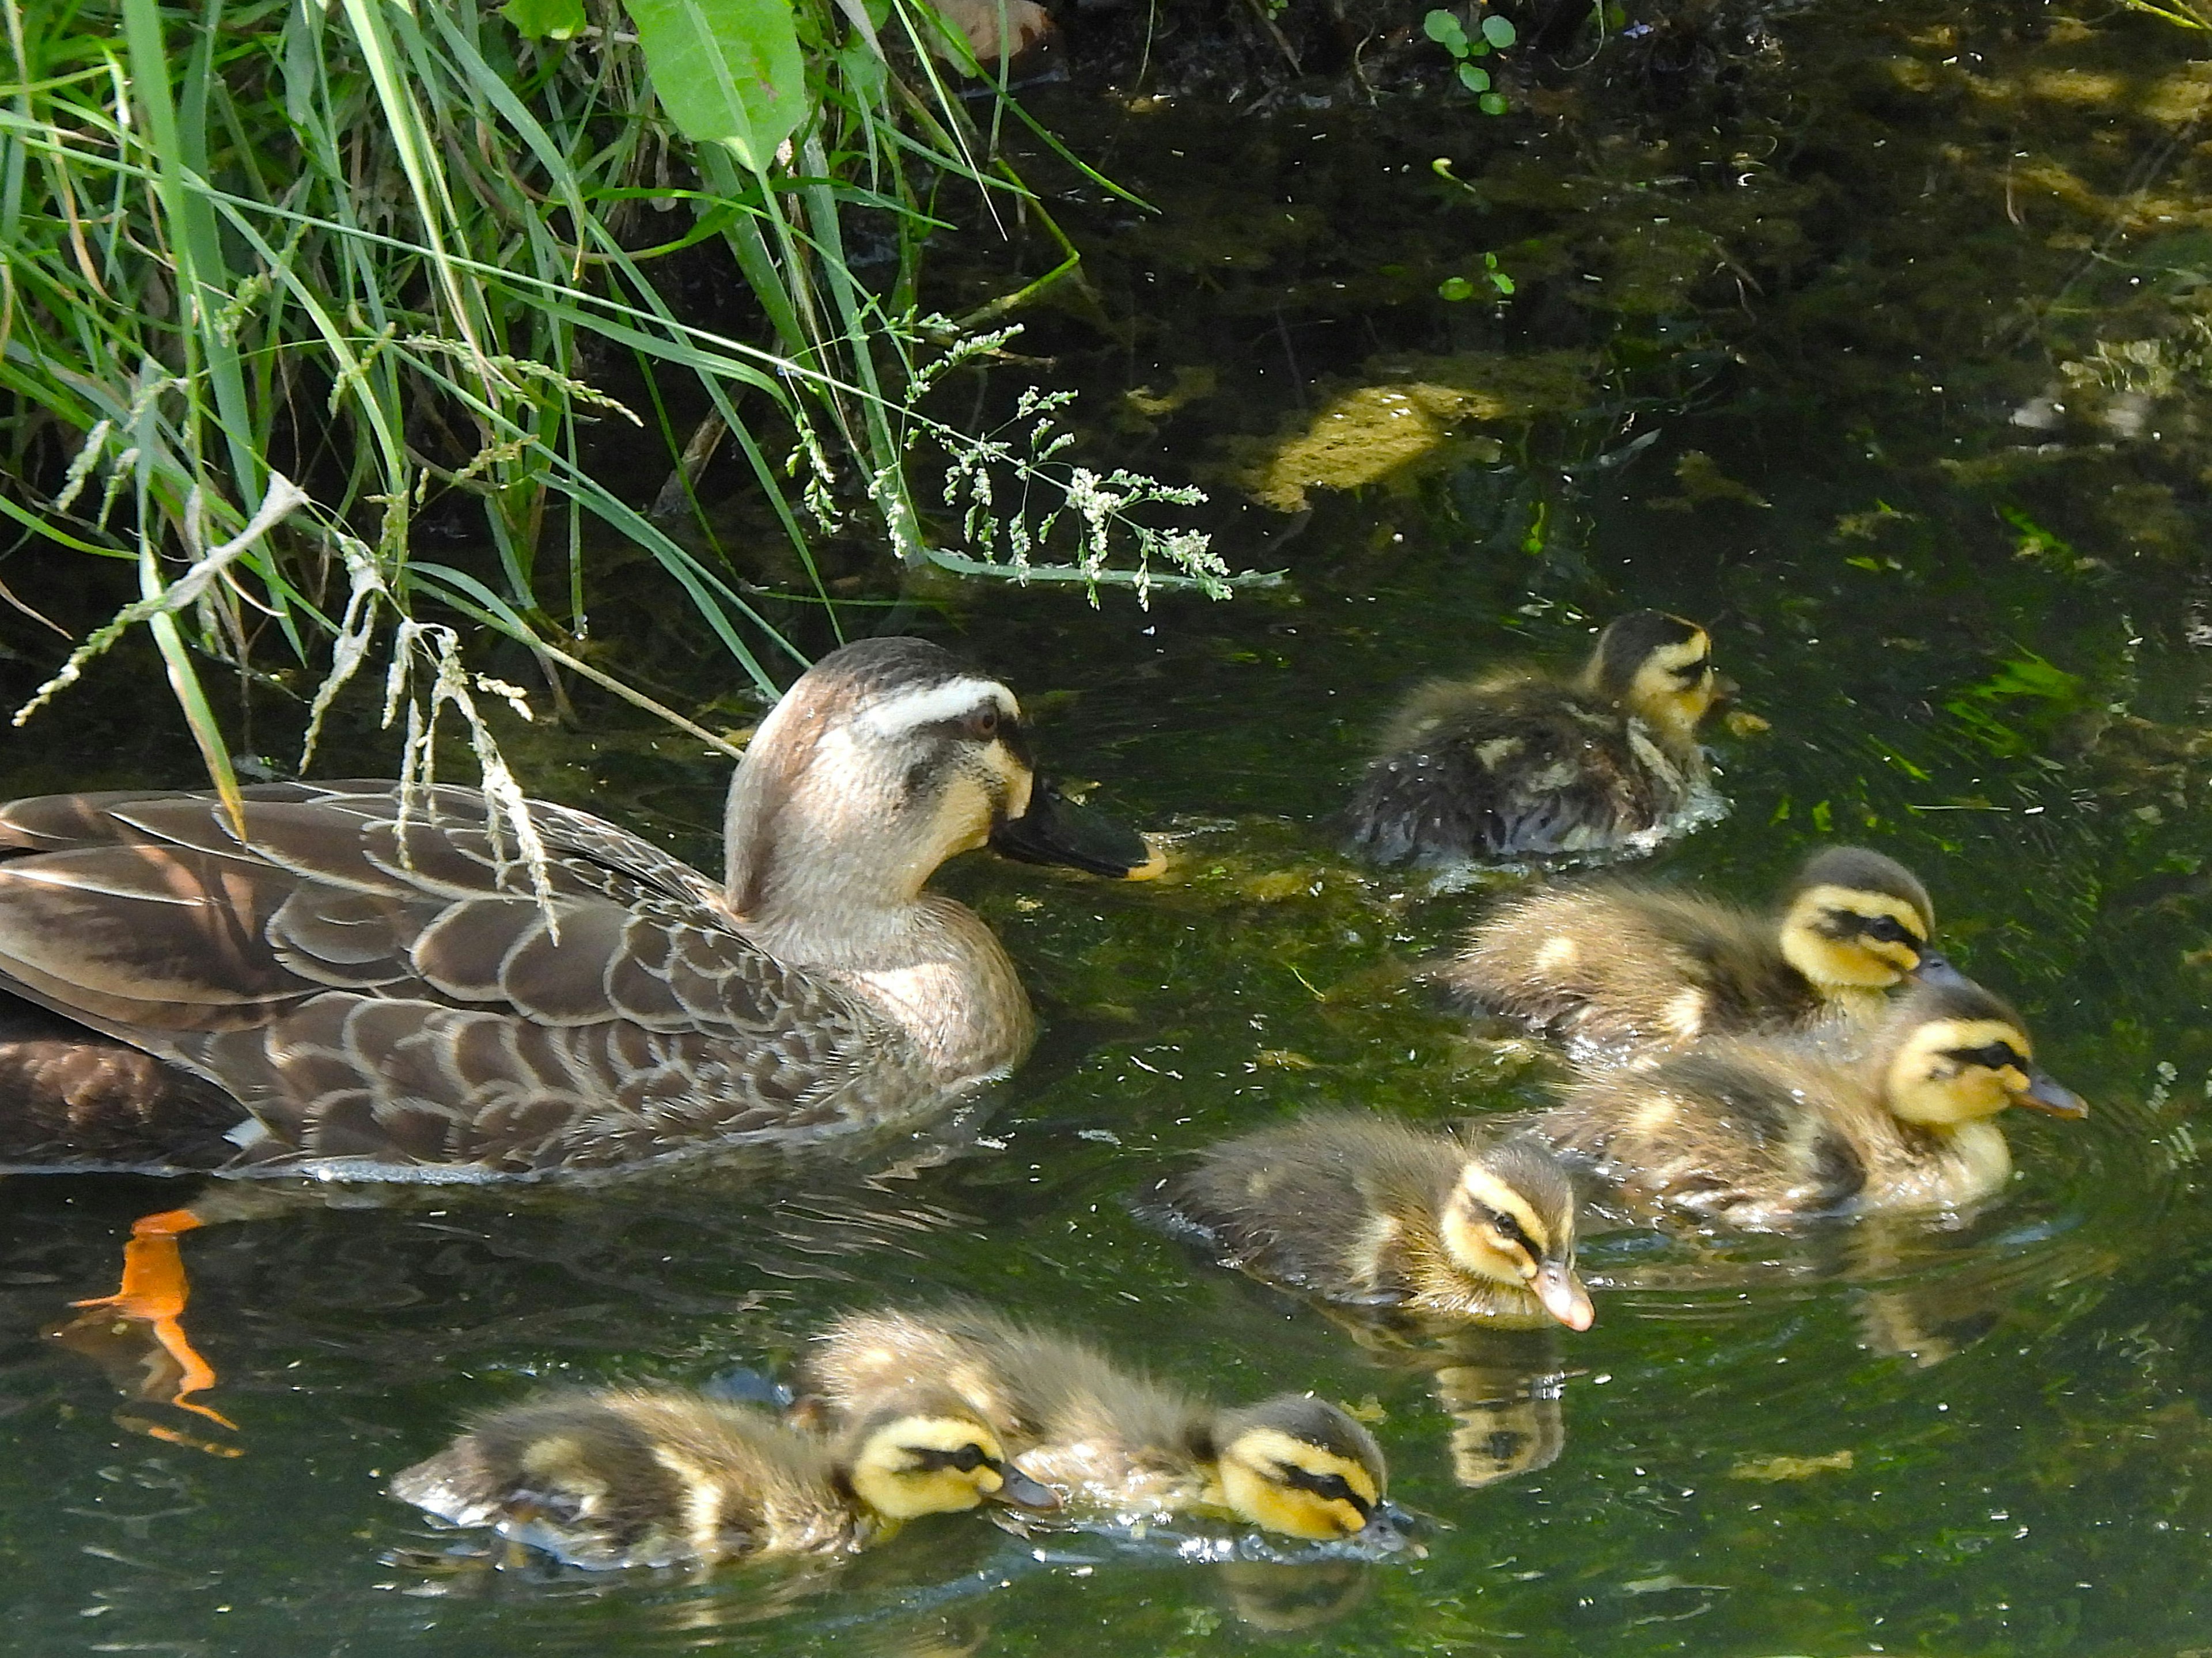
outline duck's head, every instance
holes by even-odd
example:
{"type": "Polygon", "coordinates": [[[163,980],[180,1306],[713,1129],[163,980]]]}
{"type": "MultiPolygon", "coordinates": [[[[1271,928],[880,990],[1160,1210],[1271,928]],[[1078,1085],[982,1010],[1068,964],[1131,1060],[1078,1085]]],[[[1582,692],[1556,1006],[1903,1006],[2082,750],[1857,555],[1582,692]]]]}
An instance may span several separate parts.
{"type": "Polygon", "coordinates": [[[1613,699],[1658,730],[1686,743],[1712,706],[1735,689],[1713,669],[1710,639],[1705,629],[1682,618],[1654,610],[1636,610],[1616,618],[1601,631],[1583,673],[1585,687],[1613,699]]]}
{"type": "Polygon", "coordinates": [[[1306,1540],[1324,1540],[1397,1533],[1383,1503],[1389,1477],[1382,1454],[1372,1435],[1340,1407],[1308,1394],[1287,1393],[1222,1416],[1215,1424],[1213,1452],[1224,1502],[1239,1518],[1265,1530],[1306,1540]]]}
{"type": "Polygon", "coordinates": [[[738,914],[912,900],[933,871],[950,856],[988,843],[1023,860],[1060,863],[1103,875],[1126,876],[1145,866],[1151,853],[1139,835],[1062,799],[1036,774],[1018,702],[1007,687],[974,671],[942,647],[912,638],[884,638],[851,643],[824,657],[792,687],[758,728],[732,782],[726,824],[729,902],[738,914]]]}
{"type": "Polygon", "coordinates": [[[1061,1504],[1057,1494],[1024,1473],[1006,1455],[996,1432],[951,1393],[925,1391],[888,1402],[854,1426],[847,1439],[843,1466],[854,1494],[872,1511],[895,1521],[929,1514],[971,1509],[988,1500],[1030,1509],[1051,1511],[1061,1504]]]}
{"type": "Polygon", "coordinates": [[[2031,1042],[2018,1015],[1999,998],[1968,980],[1959,978],[1923,985],[1893,1016],[1884,1072],[1885,1096],[1893,1114],[1905,1121],[1938,1129],[1991,1116],[2010,1106],[2019,1105],[2069,1119],[2087,1115],[2086,1102],[2033,1064],[2031,1042]]]}
{"type": "Polygon", "coordinates": [[[1825,849],[1811,856],[1787,889],[1778,942],[1785,958],[1814,985],[1838,988],[1883,988],[1924,969],[1948,969],[1948,964],[1928,946],[1934,923],[1931,901],[1920,881],[1893,859],[1862,847],[1840,847],[1825,849]]]}
{"type": "Polygon", "coordinates": [[[1532,1139],[1517,1135],[1474,1154],[1462,1167],[1440,1214],[1440,1235],[1455,1265],[1471,1275],[1528,1291],[1558,1321],[1577,1331],[1589,1328],[1595,1316],[1590,1297],[1575,1270],[1576,1201],[1571,1179],[1551,1150],[1532,1139]]]}

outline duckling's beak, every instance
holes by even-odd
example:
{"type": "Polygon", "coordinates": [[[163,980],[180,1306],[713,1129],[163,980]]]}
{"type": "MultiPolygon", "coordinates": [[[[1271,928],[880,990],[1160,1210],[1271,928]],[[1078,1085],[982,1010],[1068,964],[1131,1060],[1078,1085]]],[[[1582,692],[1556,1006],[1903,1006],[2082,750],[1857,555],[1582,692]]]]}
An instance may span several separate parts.
{"type": "Polygon", "coordinates": [[[1063,1506],[1060,1495],[1051,1488],[1031,1478],[1011,1461],[993,1464],[1001,1479],[1000,1489],[989,1494],[992,1499],[1014,1507],[1034,1511],[1053,1511],[1063,1506]]]}
{"type": "Polygon", "coordinates": [[[1939,952],[1923,945],[1919,947],[1917,963],[1909,974],[1917,982],[1948,985],[1968,984],[1972,982],[1939,952]]]}
{"type": "Polygon", "coordinates": [[[2014,1096],[2014,1102],[2063,1119],[2084,1119],[2090,1112],[2086,1101],[2037,1066],[2030,1066],[2027,1072],[2028,1088],[2014,1096]]]}
{"type": "Polygon", "coordinates": [[[1587,1330],[1594,1321],[1594,1306],[1586,1289],[1570,1264],[1553,1260],[1541,1265],[1528,1286],[1546,1311],[1565,1326],[1578,1332],[1587,1330]]]}
{"type": "Polygon", "coordinates": [[[1735,701],[1741,694],[1741,685],[1728,675],[1717,673],[1713,683],[1713,703],[1716,708],[1723,708],[1735,701]]]}
{"type": "Polygon", "coordinates": [[[1022,862],[1064,865],[1111,878],[1128,878],[1149,868],[1153,851],[1136,832],[1066,798],[1040,774],[1034,778],[1027,808],[1021,817],[1000,823],[990,834],[988,844],[1001,855],[1022,862]]]}
{"type": "Polygon", "coordinates": [[[1359,1542],[1376,1552],[1386,1553],[1411,1550],[1418,1556],[1426,1554],[1426,1550],[1415,1540],[1419,1521],[1412,1512],[1386,1499],[1375,1508],[1358,1533],[1354,1533],[1359,1542]]]}

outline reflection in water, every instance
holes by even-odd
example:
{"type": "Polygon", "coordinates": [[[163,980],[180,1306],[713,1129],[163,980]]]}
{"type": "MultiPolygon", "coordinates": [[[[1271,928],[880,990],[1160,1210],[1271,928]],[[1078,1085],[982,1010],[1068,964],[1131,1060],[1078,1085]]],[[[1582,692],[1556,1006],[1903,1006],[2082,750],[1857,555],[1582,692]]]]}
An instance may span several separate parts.
{"type": "Polygon", "coordinates": [[[1453,1419],[1449,1442],[1452,1475],[1462,1487],[1480,1488],[1538,1472],[1555,1461],[1565,1447],[1563,1340],[1556,1329],[1502,1329],[1443,1321],[1363,1315],[1359,1309],[1324,1306],[1327,1315],[1367,1353],[1391,1370],[1427,1376],[1436,1400],[1453,1419]]]}

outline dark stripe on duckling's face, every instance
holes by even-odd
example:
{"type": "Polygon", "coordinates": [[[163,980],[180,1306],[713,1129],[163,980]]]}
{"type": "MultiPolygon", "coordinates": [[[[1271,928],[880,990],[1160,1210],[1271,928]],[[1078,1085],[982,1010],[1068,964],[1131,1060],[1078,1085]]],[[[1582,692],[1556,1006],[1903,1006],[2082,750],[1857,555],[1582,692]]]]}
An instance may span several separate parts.
{"type": "Polygon", "coordinates": [[[1277,1478],[1286,1486],[1312,1493],[1326,1501],[1347,1503],[1358,1514],[1362,1528],[1372,1519],[1376,1504],[1354,1490],[1349,1482],[1340,1473],[1315,1472],[1288,1462],[1276,1463],[1277,1478]]]}

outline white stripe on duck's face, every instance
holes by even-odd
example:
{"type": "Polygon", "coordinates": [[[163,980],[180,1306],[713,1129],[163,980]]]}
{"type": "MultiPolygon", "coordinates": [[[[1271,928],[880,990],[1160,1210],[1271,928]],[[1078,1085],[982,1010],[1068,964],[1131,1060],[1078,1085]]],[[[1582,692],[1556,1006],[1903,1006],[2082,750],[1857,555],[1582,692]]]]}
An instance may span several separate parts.
{"type": "Polygon", "coordinates": [[[998,683],[978,677],[963,677],[887,696],[859,711],[851,722],[855,730],[878,740],[900,741],[924,727],[967,720],[985,709],[993,709],[1003,721],[1018,721],[1021,714],[1012,691],[998,683]]]}

